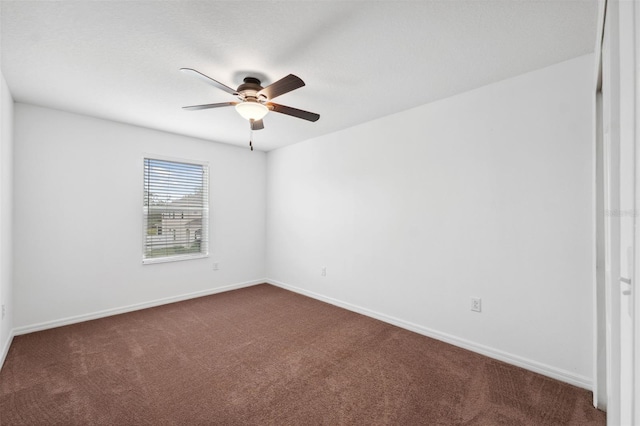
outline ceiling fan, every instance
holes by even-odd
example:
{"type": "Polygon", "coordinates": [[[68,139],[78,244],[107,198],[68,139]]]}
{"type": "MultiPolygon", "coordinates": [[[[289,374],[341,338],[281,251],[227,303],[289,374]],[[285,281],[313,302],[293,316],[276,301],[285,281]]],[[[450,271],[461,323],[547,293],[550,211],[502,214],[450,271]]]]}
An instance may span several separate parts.
{"type": "Polygon", "coordinates": [[[237,97],[240,101],[188,106],[182,108],[186,110],[198,110],[234,106],[240,115],[249,121],[251,130],[260,130],[264,128],[263,117],[270,111],[276,112],[314,122],[320,118],[319,114],[314,113],[270,102],[272,99],[304,86],[306,84],[298,77],[291,74],[273,83],[266,87],[262,87],[259,79],[254,77],[245,77],[242,84],[235,89],[225,85],[191,68],[181,68],[180,71],[198,78],[204,82],[237,97]]]}

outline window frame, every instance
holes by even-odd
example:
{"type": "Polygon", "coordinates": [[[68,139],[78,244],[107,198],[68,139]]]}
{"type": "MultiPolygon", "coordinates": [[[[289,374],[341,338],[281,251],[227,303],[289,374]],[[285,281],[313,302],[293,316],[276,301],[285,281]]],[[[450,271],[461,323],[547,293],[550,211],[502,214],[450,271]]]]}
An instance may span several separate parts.
{"type": "Polygon", "coordinates": [[[209,221],[210,199],[210,173],[208,161],[196,160],[145,153],[142,158],[142,200],[142,251],[141,256],[143,265],[173,262],[207,258],[209,257],[209,221]],[[197,253],[183,254],[149,258],[145,258],[147,246],[147,227],[148,206],[144,206],[144,196],[146,187],[145,182],[145,164],[146,160],[153,160],[202,166],[205,173],[205,181],[202,185],[206,187],[203,191],[206,197],[206,201],[203,205],[202,210],[202,228],[201,236],[206,236],[208,237],[201,241],[201,251],[197,253]]]}

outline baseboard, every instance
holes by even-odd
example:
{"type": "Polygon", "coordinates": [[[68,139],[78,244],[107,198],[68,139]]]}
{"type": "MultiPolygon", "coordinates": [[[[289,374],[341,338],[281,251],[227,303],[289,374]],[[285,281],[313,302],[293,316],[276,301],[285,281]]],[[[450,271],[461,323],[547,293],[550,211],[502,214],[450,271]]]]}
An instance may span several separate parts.
{"type": "Polygon", "coordinates": [[[5,361],[14,336],[15,335],[14,330],[11,330],[7,339],[2,348],[2,352],[0,354],[0,370],[1,370],[3,366],[5,361]]]}
{"type": "Polygon", "coordinates": [[[405,329],[505,362],[588,390],[592,390],[592,381],[586,377],[496,349],[397,318],[359,306],[332,298],[269,278],[251,281],[190,293],[155,300],[71,317],[14,328],[2,349],[0,356],[0,369],[3,364],[14,336],[101,318],[181,301],[247,287],[267,282],[272,285],[288,290],[358,313],[362,314],[405,329]]]}
{"type": "Polygon", "coordinates": [[[378,312],[374,311],[313,292],[275,280],[267,278],[266,282],[272,285],[304,295],[363,315],[371,317],[396,326],[478,353],[543,375],[591,391],[593,383],[589,378],[535,361],[448,334],[378,312]]]}
{"type": "Polygon", "coordinates": [[[179,295],[131,305],[85,314],[40,323],[19,327],[12,329],[15,336],[77,323],[144,309],[186,300],[210,295],[265,283],[265,279],[256,280],[239,283],[211,289],[179,295]]]}

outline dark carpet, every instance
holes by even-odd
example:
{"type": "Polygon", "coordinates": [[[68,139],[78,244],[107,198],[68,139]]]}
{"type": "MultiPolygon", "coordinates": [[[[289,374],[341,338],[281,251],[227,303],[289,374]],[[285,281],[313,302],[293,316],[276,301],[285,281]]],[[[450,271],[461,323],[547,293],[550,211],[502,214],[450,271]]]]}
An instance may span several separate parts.
{"type": "Polygon", "coordinates": [[[315,424],[476,425],[605,425],[605,414],[593,408],[588,391],[296,294],[266,284],[16,337],[0,374],[0,424],[5,425],[310,425],[315,424]]]}

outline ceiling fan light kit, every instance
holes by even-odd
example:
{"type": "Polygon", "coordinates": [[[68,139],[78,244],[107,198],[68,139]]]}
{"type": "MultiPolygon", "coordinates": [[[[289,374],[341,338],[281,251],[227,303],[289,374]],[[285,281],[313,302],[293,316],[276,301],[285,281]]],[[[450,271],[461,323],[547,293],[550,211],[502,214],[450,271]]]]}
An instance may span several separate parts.
{"type": "Polygon", "coordinates": [[[314,113],[274,103],[270,100],[304,86],[304,82],[297,76],[290,74],[266,87],[262,87],[259,79],[252,77],[245,77],[242,84],[235,90],[191,68],[181,68],[180,71],[192,75],[204,82],[230,94],[238,98],[239,102],[226,102],[182,107],[186,110],[199,110],[231,106],[235,106],[236,111],[244,118],[249,120],[251,130],[260,130],[264,128],[262,120],[267,113],[271,111],[314,122],[320,118],[319,114],[314,113]]]}
{"type": "Polygon", "coordinates": [[[260,120],[270,111],[265,105],[255,101],[238,102],[235,106],[236,111],[244,118],[248,120],[253,120],[255,121],[260,120]]]}

